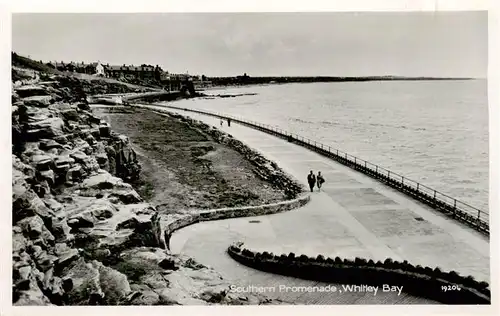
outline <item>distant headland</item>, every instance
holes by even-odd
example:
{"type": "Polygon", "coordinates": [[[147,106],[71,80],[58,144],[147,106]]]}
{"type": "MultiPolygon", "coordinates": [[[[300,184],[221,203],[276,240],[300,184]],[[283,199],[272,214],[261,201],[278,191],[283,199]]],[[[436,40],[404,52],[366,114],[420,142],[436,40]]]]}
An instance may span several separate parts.
{"type": "Polygon", "coordinates": [[[270,76],[252,77],[245,74],[241,76],[231,77],[210,77],[208,78],[214,86],[227,85],[244,85],[267,84],[301,83],[328,82],[349,82],[372,81],[413,81],[436,80],[472,80],[476,78],[458,77],[416,77],[394,76],[316,76],[270,76]]]}

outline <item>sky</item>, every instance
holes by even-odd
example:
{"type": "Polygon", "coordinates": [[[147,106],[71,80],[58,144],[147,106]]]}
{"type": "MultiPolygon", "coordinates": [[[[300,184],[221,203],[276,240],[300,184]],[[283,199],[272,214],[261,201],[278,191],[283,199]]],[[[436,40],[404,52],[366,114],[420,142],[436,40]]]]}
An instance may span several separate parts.
{"type": "Polygon", "coordinates": [[[234,76],[246,73],[251,76],[359,76],[382,75],[485,78],[487,74],[488,32],[487,11],[465,12],[412,12],[380,13],[371,12],[353,13],[328,12],[316,13],[109,13],[104,14],[60,13],[12,14],[12,48],[14,52],[39,60],[100,62],[114,64],[157,64],[171,73],[203,74],[207,76],[234,76]]]}

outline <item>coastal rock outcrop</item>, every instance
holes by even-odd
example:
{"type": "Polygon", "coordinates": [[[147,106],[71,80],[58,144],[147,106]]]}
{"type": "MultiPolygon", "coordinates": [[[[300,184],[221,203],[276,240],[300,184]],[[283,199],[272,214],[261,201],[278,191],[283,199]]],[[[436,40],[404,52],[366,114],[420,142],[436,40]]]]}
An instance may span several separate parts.
{"type": "Polygon", "coordinates": [[[229,284],[215,271],[195,263],[190,259],[171,255],[166,248],[160,215],[154,207],[145,202],[129,183],[139,177],[141,168],[129,139],[113,132],[108,124],[92,114],[85,100],[88,94],[131,92],[122,86],[84,81],[68,76],[52,75],[13,67],[13,75],[15,79],[12,109],[13,153],[12,157],[13,275],[13,305],[110,305],[201,304],[266,304],[268,300],[257,296],[234,297],[228,294],[229,284]]]}

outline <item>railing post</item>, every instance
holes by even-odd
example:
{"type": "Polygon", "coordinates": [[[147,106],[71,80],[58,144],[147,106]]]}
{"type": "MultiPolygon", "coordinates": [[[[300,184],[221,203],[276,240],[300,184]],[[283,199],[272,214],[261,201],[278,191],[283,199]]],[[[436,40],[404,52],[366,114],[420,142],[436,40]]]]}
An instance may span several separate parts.
{"type": "Polygon", "coordinates": [[[378,165],[376,165],[376,173],[378,173],[378,165]]]}
{"type": "Polygon", "coordinates": [[[355,164],[357,164],[357,158],[355,156],[354,159],[355,164]]]}
{"type": "Polygon", "coordinates": [[[390,171],[388,169],[388,177],[390,180],[390,171]]]}
{"type": "Polygon", "coordinates": [[[417,181],[417,186],[416,190],[419,191],[419,183],[417,181]]]}
{"type": "Polygon", "coordinates": [[[434,200],[436,197],[436,190],[434,190],[434,200]]]}
{"type": "Polygon", "coordinates": [[[367,163],[368,162],[364,161],[364,167],[367,168],[367,163]]]}
{"type": "Polygon", "coordinates": [[[404,187],[404,177],[402,175],[402,184],[404,187]]]}

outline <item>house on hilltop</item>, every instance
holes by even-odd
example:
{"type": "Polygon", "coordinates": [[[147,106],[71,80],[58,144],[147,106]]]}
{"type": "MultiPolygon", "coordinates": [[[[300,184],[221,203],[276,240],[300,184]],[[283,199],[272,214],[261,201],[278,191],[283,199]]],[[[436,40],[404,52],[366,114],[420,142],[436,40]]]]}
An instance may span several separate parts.
{"type": "Polygon", "coordinates": [[[111,65],[107,64],[103,66],[106,77],[115,78],[136,79],[157,80],[161,80],[163,72],[162,68],[157,65],[155,66],[143,64],[139,66],[131,65],[111,65]]]}
{"type": "Polygon", "coordinates": [[[83,62],[77,63],[79,62],[72,62],[66,63],[62,62],[50,62],[45,65],[51,67],[60,71],[82,73],[92,75],[104,75],[104,69],[102,65],[98,62],[88,63],[83,62]]]}

